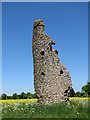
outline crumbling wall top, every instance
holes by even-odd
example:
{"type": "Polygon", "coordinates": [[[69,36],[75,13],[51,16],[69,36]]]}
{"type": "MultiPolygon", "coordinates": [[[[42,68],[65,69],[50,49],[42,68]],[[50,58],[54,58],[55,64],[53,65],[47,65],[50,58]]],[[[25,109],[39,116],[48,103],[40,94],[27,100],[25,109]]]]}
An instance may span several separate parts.
{"type": "Polygon", "coordinates": [[[36,20],[34,23],[34,27],[39,26],[37,25],[45,27],[45,23],[44,25],[43,20],[39,19],[40,20],[36,20]]]}

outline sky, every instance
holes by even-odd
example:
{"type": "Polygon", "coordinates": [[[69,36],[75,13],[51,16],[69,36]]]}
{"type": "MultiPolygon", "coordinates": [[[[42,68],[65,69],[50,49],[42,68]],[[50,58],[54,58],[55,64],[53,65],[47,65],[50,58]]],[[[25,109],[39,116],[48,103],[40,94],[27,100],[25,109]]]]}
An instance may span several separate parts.
{"type": "Polygon", "coordinates": [[[88,3],[86,2],[79,2],[74,3],[72,2],[61,2],[57,3],[49,2],[44,3],[36,2],[26,2],[28,3],[22,2],[16,2],[14,3],[2,3],[2,93],[6,93],[7,95],[11,95],[14,93],[20,94],[22,92],[28,93],[27,92],[35,93],[34,89],[34,85],[33,64],[32,48],[33,30],[33,25],[34,21],[38,19],[42,19],[45,24],[45,33],[49,35],[54,41],[57,44],[53,45],[53,48],[58,50],[58,55],[60,59],[60,60],[66,67],[68,69],[71,76],[72,84],[73,89],[77,92],[77,91],[81,91],[82,86],[86,84],[88,80],[88,3]]]}

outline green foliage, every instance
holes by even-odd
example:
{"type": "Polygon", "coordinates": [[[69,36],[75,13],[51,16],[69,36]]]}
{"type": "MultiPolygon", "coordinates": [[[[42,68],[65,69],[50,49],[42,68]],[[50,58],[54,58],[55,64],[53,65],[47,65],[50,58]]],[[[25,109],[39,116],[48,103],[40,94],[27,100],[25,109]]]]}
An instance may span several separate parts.
{"type": "Polygon", "coordinates": [[[27,94],[25,94],[24,97],[24,99],[27,99],[27,94]]]}
{"type": "Polygon", "coordinates": [[[82,87],[82,91],[87,93],[88,91],[88,86],[86,85],[82,87]]]}
{"type": "Polygon", "coordinates": [[[17,99],[18,98],[17,93],[14,93],[12,97],[12,99],[17,99]]]}
{"type": "Polygon", "coordinates": [[[21,94],[21,99],[24,99],[25,93],[23,91],[21,94]]]}
{"type": "Polygon", "coordinates": [[[18,99],[21,99],[22,98],[21,95],[17,95],[18,99]]]}
{"type": "Polygon", "coordinates": [[[34,98],[32,96],[34,95],[29,92],[27,94],[27,98],[30,99],[34,98]]]}
{"type": "Polygon", "coordinates": [[[88,94],[90,97],[90,82],[87,83],[88,89],[88,94]]]}
{"type": "Polygon", "coordinates": [[[77,97],[81,97],[81,93],[79,91],[75,93],[76,98],[77,97]]]}
{"type": "Polygon", "coordinates": [[[7,96],[7,99],[12,99],[12,97],[11,96],[7,96]]]}
{"type": "Polygon", "coordinates": [[[26,94],[23,92],[19,95],[16,94],[18,93],[15,93],[11,96],[7,96],[5,93],[1,95],[1,98],[0,99],[4,99],[2,100],[9,99],[30,99],[37,98],[36,93],[32,94],[29,92],[26,94]]]}
{"type": "Polygon", "coordinates": [[[88,96],[89,95],[90,97],[90,82],[87,83],[87,84],[82,87],[82,93],[84,93],[84,96],[88,96]]]}
{"type": "Polygon", "coordinates": [[[7,98],[7,96],[4,92],[1,96],[2,101],[3,100],[6,100],[7,98]]]}
{"type": "Polygon", "coordinates": [[[37,98],[37,96],[35,92],[34,94],[32,94],[33,99],[34,98],[37,98]]]}
{"type": "Polygon", "coordinates": [[[78,97],[86,97],[90,96],[90,82],[87,83],[87,84],[82,87],[82,91],[80,93],[79,91],[75,93],[75,96],[78,97]]]}
{"type": "Polygon", "coordinates": [[[31,104],[29,103],[21,103],[14,106],[13,104],[8,105],[8,107],[5,106],[2,111],[2,117],[5,118],[88,118],[88,101],[82,101],[74,100],[76,101],[71,101],[69,106],[67,103],[57,103],[49,105],[44,105],[36,103],[31,104]]]}

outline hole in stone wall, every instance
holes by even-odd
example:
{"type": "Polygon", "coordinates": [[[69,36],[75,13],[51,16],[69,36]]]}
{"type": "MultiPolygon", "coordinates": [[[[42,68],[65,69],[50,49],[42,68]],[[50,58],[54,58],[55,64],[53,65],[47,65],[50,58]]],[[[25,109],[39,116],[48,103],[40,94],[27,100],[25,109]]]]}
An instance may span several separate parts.
{"type": "Polygon", "coordinates": [[[50,49],[52,52],[52,45],[50,45],[50,49]]]}
{"type": "Polygon", "coordinates": [[[41,51],[41,55],[44,55],[44,51],[41,51]]]}
{"type": "Polygon", "coordinates": [[[66,89],[64,93],[67,93],[68,92],[68,88],[67,91],[66,89]]]}
{"type": "Polygon", "coordinates": [[[56,50],[55,51],[55,52],[58,56],[58,51],[56,50]]]}
{"type": "Polygon", "coordinates": [[[40,72],[42,73],[40,74],[44,76],[46,74],[44,72],[40,72]]]}
{"type": "Polygon", "coordinates": [[[42,96],[39,97],[42,98],[42,96]]]}
{"type": "Polygon", "coordinates": [[[37,27],[40,23],[40,22],[37,24],[37,27]]]}
{"type": "Polygon", "coordinates": [[[62,69],[60,72],[60,75],[64,74],[63,73],[62,69]]]}
{"type": "Polygon", "coordinates": [[[70,85],[68,88],[69,91],[70,87],[70,85]]]}
{"type": "Polygon", "coordinates": [[[67,96],[67,94],[64,94],[64,96],[67,96]]]}
{"type": "Polygon", "coordinates": [[[66,89],[64,93],[68,93],[69,89],[70,91],[70,85],[67,90],[66,89]]]}
{"type": "Polygon", "coordinates": [[[49,50],[49,47],[46,49],[49,50]]]}

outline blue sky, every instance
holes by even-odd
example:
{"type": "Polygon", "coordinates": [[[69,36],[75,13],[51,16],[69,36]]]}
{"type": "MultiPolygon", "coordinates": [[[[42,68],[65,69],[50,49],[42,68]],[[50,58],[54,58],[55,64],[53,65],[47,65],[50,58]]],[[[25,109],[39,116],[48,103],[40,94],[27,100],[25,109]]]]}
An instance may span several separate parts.
{"type": "Polygon", "coordinates": [[[29,3],[22,2],[22,3],[16,2],[18,3],[3,3],[2,10],[2,93],[6,93],[8,95],[13,95],[11,94],[16,93],[20,94],[21,92],[25,92],[25,93],[29,92],[34,93],[34,84],[33,67],[32,46],[33,26],[33,22],[38,19],[42,19],[44,22],[46,26],[45,27],[45,33],[49,35],[55,42],[56,43],[53,47],[53,48],[58,50],[59,54],[60,61],[66,66],[70,73],[72,81],[72,87],[73,87],[75,91],[81,91],[81,87],[87,83],[88,79],[88,3],[82,2],[83,3],[76,2],[78,3],[69,3],[71,2],[65,3],[62,2],[58,3],[29,3]]]}

